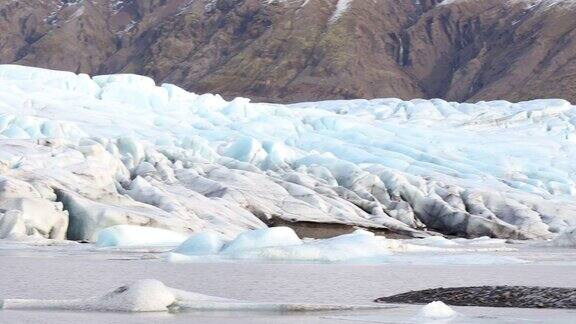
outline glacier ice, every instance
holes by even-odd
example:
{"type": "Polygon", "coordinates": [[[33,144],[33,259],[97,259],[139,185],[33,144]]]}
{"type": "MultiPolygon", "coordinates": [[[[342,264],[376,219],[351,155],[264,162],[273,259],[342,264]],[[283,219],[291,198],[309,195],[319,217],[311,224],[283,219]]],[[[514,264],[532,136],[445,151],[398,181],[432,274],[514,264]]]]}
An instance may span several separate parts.
{"type": "Polygon", "coordinates": [[[23,234],[51,239],[96,240],[96,232],[114,225],[134,225],[161,228],[185,234],[213,230],[230,239],[247,230],[264,228],[275,219],[291,222],[341,224],[423,238],[430,230],[465,237],[491,237],[521,239],[550,239],[565,229],[576,226],[576,108],[564,100],[553,99],[514,103],[503,101],[460,103],[439,100],[413,100],[387,99],[310,102],[287,105],[251,102],[243,97],[228,101],[217,95],[189,93],[171,84],[156,85],[152,79],[134,75],[89,76],[13,65],[0,65],[0,236],[23,234]]]}
{"type": "Polygon", "coordinates": [[[5,238],[14,235],[24,234],[29,235],[61,240],[66,238],[66,233],[68,226],[69,220],[67,211],[64,211],[61,203],[51,201],[43,198],[42,188],[20,180],[11,178],[5,178],[0,175],[0,238],[5,238]]]}
{"type": "Polygon", "coordinates": [[[10,238],[15,236],[27,234],[27,229],[24,221],[21,216],[21,212],[17,210],[12,210],[7,212],[0,216],[0,239],[10,238]]]}

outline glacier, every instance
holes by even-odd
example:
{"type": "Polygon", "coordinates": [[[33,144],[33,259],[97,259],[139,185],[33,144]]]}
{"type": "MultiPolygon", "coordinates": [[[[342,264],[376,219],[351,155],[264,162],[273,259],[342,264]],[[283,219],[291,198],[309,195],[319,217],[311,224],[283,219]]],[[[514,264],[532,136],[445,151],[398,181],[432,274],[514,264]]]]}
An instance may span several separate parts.
{"type": "Polygon", "coordinates": [[[214,231],[219,235],[212,244],[220,244],[218,239],[231,240],[247,230],[262,229],[280,219],[285,224],[336,224],[385,233],[393,233],[408,237],[427,237],[441,234],[472,238],[486,236],[505,239],[550,239],[576,225],[576,108],[567,101],[552,99],[513,103],[502,101],[458,103],[437,99],[404,101],[399,99],[347,100],[285,104],[253,103],[245,97],[227,101],[217,94],[193,94],[171,84],[158,85],[150,78],[134,75],[95,76],[12,65],[0,65],[0,238],[31,236],[56,240],[97,241],[100,230],[119,225],[152,227],[179,233],[178,243],[193,233],[214,231]]]}

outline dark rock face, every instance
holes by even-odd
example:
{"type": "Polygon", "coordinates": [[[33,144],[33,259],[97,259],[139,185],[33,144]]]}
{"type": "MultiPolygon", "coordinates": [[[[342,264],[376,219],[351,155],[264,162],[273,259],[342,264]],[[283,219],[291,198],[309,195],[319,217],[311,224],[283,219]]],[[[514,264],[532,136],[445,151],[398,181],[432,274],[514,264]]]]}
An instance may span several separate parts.
{"type": "Polygon", "coordinates": [[[565,308],[572,309],[576,308],[576,288],[529,287],[519,286],[484,286],[480,287],[442,288],[417,291],[413,291],[388,297],[383,297],[375,300],[376,302],[385,303],[425,304],[440,300],[447,304],[455,306],[505,307],[526,308],[565,308]]]}
{"type": "Polygon", "coordinates": [[[197,92],[218,92],[228,97],[240,95],[268,101],[293,101],[348,98],[397,97],[405,99],[441,97],[450,100],[505,99],[515,101],[536,98],[556,97],[576,101],[576,7],[565,1],[536,0],[532,1],[471,0],[439,0],[401,1],[394,0],[350,1],[348,9],[337,16],[339,0],[262,1],[258,0],[98,0],[20,0],[0,2],[0,63],[13,63],[96,74],[125,72],[148,75],[160,82],[171,82],[197,92]]]}

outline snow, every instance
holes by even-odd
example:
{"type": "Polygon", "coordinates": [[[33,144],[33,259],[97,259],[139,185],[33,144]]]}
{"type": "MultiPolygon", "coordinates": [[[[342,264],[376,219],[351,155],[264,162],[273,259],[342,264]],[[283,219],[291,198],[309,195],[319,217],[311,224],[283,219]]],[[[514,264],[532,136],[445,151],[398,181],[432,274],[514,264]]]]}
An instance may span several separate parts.
{"type": "Polygon", "coordinates": [[[114,225],[131,225],[161,228],[188,235],[213,230],[230,239],[249,229],[262,229],[273,216],[287,221],[344,224],[366,228],[387,229],[414,237],[430,236],[426,229],[469,238],[488,236],[505,239],[551,239],[561,231],[576,226],[576,145],[576,110],[568,101],[553,99],[514,103],[504,101],[457,103],[440,100],[413,100],[387,99],[309,102],[289,105],[254,103],[243,97],[228,102],[218,95],[189,93],[173,85],[156,85],[152,79],[133,75],[90,76],[11,65],[0,65],[0,186],[2,235],[25,234],[48,239],[97,240],[96,232],[114,225]]]}
{"type": "Polygon", "coordinates": [[[444,303],[440,301],[435,301],[428,304],[423,307],[420,312],[420,316],[425,318],[436,319],[441,319],[450,318],[455,316],[458,314],[454,310],[444,303]]]}
{"type": "Polygon", "coordinates": [[[118,247],[141,246],[175,246],[180,244],[188,238],[184,235],[179,233],[157,228],[126,225],[117,225],[100,230],[97,235],[96,245],[100,247],[118,247]]]}

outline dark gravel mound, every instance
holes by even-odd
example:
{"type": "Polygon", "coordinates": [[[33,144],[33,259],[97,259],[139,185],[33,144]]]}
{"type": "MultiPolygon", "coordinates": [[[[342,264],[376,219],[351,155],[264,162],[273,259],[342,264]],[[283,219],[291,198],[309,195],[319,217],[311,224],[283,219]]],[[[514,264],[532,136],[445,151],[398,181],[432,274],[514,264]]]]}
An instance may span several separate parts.
{"type": "Polygon", "coordinates": [[[521,286],[481,286],[479,287],[440,288],[414,291],[376,299],[375,302],[384,303],[421,304],[425,304],[439,300],[447,304],[455,306],[509,307],[522,308],[561,308],[576,309],[576,288],[531,287],[521,286]]]}

